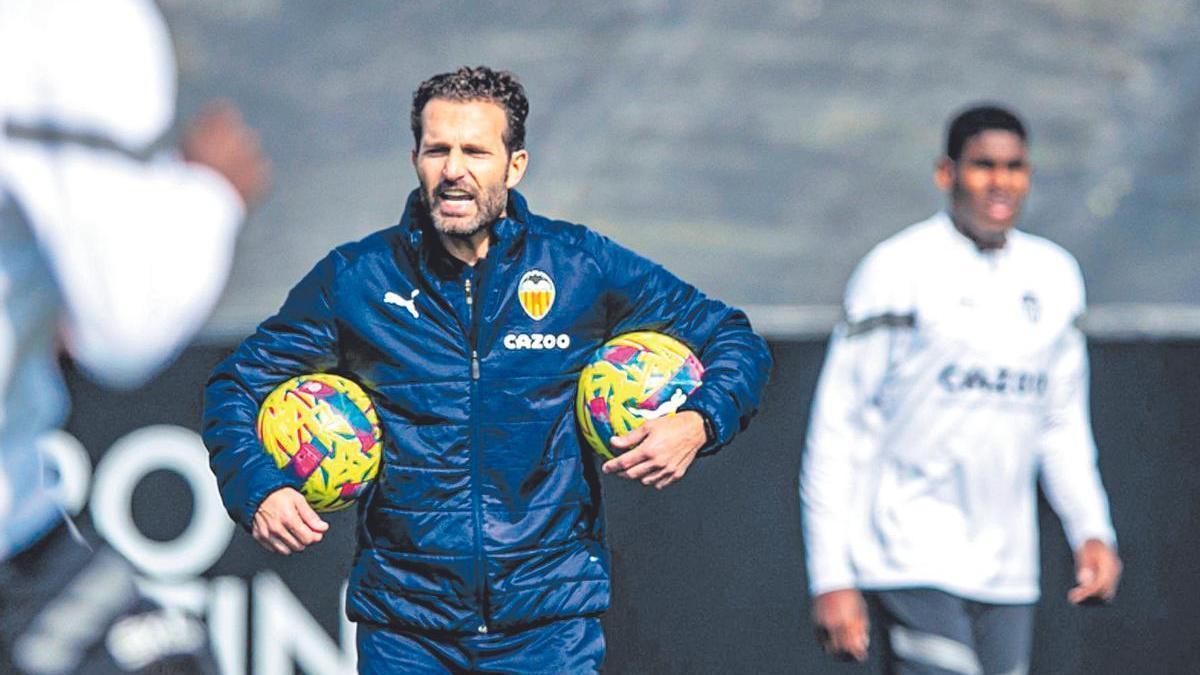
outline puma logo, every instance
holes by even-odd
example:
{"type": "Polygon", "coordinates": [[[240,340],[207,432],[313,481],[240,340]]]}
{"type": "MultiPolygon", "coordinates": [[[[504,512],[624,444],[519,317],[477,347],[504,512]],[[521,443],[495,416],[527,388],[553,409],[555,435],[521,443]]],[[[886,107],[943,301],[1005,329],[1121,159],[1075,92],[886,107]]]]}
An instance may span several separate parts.
{"type": "Polygon", "coordinates": [[[384,297],[384,302],[390,304],[398,305],[404,308],[411,314],[413,318],[419,318],[419,314],[415,306],[415,298],[420,293],[419,289],[414,289],[410,298],[406,299],[397,293],[391,292],[387,292],[384,297]]]}

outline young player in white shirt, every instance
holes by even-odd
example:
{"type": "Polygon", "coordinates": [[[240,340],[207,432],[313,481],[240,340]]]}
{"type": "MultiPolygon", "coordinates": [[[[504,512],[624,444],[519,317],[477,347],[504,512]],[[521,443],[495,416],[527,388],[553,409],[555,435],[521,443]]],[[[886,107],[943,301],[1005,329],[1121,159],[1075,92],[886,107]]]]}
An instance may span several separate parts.
{"type": "Polygon", "coordinates": [[[864,661],[868,645],[868,604],[885,637],[884,659],[890,673],[1023,673],[1028,666],[1034,604],[1039,596],[1036,485],[1038,476],[1075,552],[1078,584],[1067,593],[1071,603],[1112,599],[1121,571],[1089,422],[1086,348],[1076,322],[1084,309],[1083,279],[1071,254],[1047,240],[1013,229],[1031,182],[1025,127],[1013,113],[991,105],[962,111],[949,125],[946,153],[936,166],[935,182],[948,197],[948,210],[911,226],[878,245],[858,266],[845,293],[845,319],[835,330],[817,392],[804,455],[801,486],[808,571],[818,634],[827,653],[864,661]]]}

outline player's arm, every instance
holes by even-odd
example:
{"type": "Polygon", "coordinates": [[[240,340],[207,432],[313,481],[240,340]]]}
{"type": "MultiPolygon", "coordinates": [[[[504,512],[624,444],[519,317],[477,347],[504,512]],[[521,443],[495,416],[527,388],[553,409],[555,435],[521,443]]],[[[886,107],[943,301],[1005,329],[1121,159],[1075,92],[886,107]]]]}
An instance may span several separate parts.
{"type": "Polygon", "coordinates": [[[268,549],[286,553],[318,541],[326,526],[296,491],[300,483],[277,468],[274,461],[261,447],[255,428],[260,404],[277,385],[297,375],[332,370],[337,364],[337,328],[333,307],[333,290],[340,256],[335,252],[317,264],[315,268],[293,288],[279,312],[265,322],[215,369],[206,387],[203,434],[224,503],[232,518],[248,530],[268,549]]]}
{"type": "Polygon", "coordinates": [[[827,653],[839,658],[866,660],[869,633],[867,613],[850,557],[851,537],[864,513],[862,487],[856,480],[878,452],[876,401],[894,352],[912,330],[914,319],[910,306],[894,296],[900,281],[887,275],[877,260],[869,256],[858,268],[847,289],[844,319],[834,330],[818,384],[807,433],[800,480],[803,529],[810,591],[813,598],[813,617],[817,638],[827,653]]]}
{"type": "Polygon", "coordinates": [[[20,62],[38,67],[17,67],[1,116],[3,181],[24,212],[55,277],[66,308],[64,342],[83,368],[107,385],[136,385],[164,364],[200,326],[217,301],[231,265],[234,242],[247,202],[257,199],[266,186],[266,164],[253,133],[229,109],[204,116],[185,136],[185,145],[199,151],[195,161],[183,161],[172,153],[156,150],[174,116],[175,68],[165,27],[149,3],[76,3],[68,13],[54,3],[21,3],[18,10],[38,15],[18,24],[42,29],[5,36],[4,52],[18,51],[20,62]],[[96,26],[122,26],[121,31],[103,30],[96,26]]]}
{"type": "Polygon", "coordinates": [[[612,443],[627,450],[604,465],[603,470],[662,489],[683,477],[697,454],[715,452],[748,425],[759,406],[771,365],[771,357],[764,339],[753,331],[744,312],[712,299],[655,263],[596,235],[594,249],[603,274],[612,283],[607,297],[608,323],[611,337],[634,330],[655,330],[674,336],[692,349],[705,367],[702,385],[688,397],[677,415],[652,420],[612,443]]]}
{"type": "MultiPolygon", "coordinates": [[[[1122,568],[1116,549],[1116,537],[1110,520],[1107,496],[1101,481],[1088,407],[1089,378],[1085,337],[1079,329],[1073,326],[1065,332],[1056,345],[1048,373],[1048,388],[1039,449],[1039,458],[1042,486],[1049,502],[1062,521],[1067,538],[1075,554],[1077,585],[1068,592],[1068,599],[1074,603],[1111,600],[1115,595],[1122,568]]],[[[1078,310],[1082,311],[1082,280],[1075,272],[1081,298],[1078,310]]]]}
{"type": "MultiPolygon", "coordinates": [[[[134,386],[156,372],[198,331],[219,298],[232,264],[235,240],[246,204],[223,175],[208,167],[164,156],[143,160],[107,158],[104,163],[124,166],[103,170],[82,158],[63,174],[59,184],[65,204],[86,214],[72,227],[59,231],[41,231],[38,237],[55,243],[48,247],[68,312],[64,329],[65,343],[79,364],[104,383],[120,386],[134,386]]],[[[233,136],[222,150],[234,155],[226,169],[257,174],[265,171],[265,162],[251,133],[230,108],[215,109],[197,121],[195,132],[233,136]]],[[[265,176],[255,180],[254,194],[265,188],[265,176]]]]}

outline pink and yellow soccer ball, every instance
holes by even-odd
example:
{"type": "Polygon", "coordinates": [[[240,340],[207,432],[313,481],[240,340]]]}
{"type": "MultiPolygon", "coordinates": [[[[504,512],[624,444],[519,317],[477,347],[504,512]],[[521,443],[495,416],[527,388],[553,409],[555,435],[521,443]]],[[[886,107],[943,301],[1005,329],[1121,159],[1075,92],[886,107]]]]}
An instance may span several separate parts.
{"type": "Polygon", "coordinates": [[[381,429],[375,409],[364,391],[351,380],[332,374],[310,374],[289,379],[272,391],[260,407],[256,428],[263,447],[286,474],[304,480],[300,491],[315,510],[323,512],[340,510],[349,506],[367,489],[378,474],[381,460],[381,429]]]}
{"type": "Polygon", "coordinates": [[[622,435],[642,425],[647,420],[675,414],[679,408],[700,385],[704,369],[699,360],[686,345],[672,337],[652,331],[639,331],[621,335],[610,340],[598,349],[591,361],[580,373],[576,402],[576,417],[585,440],[592,449],[607,460],[616,456],[608,440],[615,435],[622,435]]]}

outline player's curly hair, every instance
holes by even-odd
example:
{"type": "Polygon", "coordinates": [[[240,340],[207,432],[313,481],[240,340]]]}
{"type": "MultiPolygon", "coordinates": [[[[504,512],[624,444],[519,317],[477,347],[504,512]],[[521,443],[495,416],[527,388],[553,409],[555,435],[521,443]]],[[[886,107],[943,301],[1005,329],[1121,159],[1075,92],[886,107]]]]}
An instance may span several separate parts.
{"type": "Polygon", "coordinates": [[[435,75],[421,83],[414,93],[410,121],[416,145],[420,145],[422,134],[421,115],[426,103],[435,98],[461,102],[474,101],[492,101],[505,110],[507,123],[503,138],[508,153],[523,149],[525,140],[525,121],[528,115],[529,105],[523,87],[512,72],[497,71],[485,66],[471,67],[464,66],[455,71],[435,75]]]}

